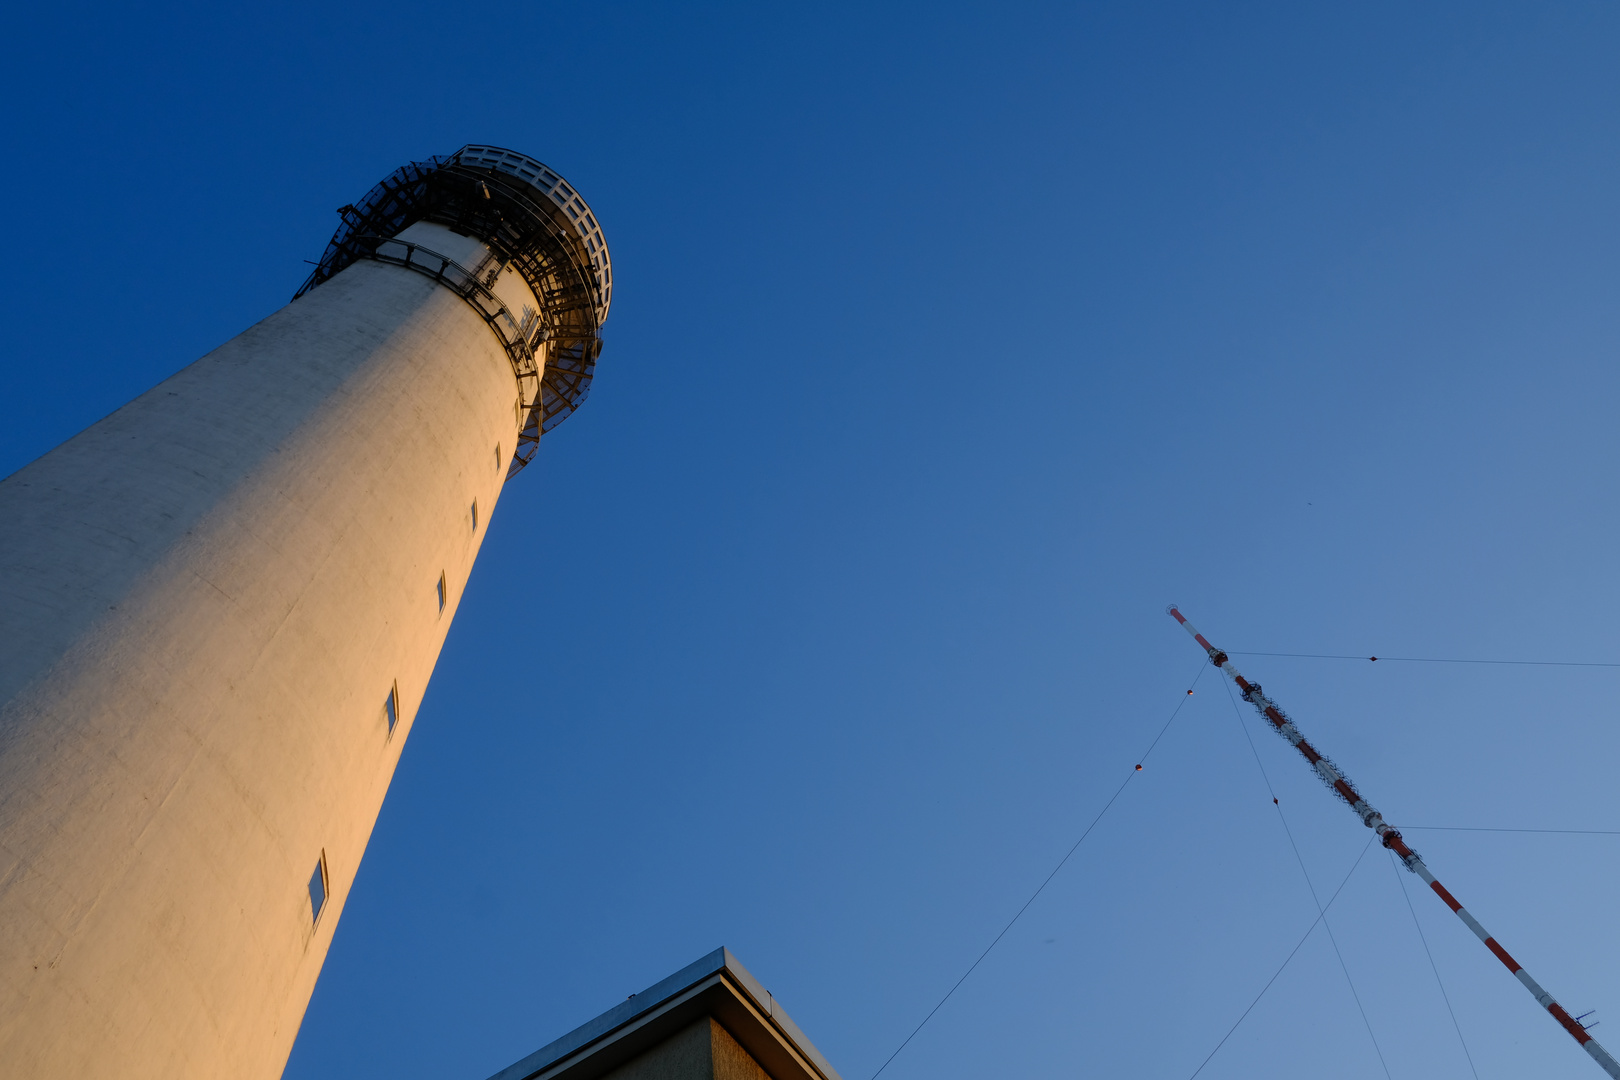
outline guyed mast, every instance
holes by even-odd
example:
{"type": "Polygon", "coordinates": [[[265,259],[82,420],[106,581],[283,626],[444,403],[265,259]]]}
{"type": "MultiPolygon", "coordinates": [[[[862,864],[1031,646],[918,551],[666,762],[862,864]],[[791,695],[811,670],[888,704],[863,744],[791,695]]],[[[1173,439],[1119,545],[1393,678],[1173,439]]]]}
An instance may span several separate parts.
{"type": "Polygon", "coordinates": [[[1232,664],[1227,654],[1214,646],[1172,605],[1166,610],[1190,634],[1218,668],[1234,682],[1244,700],[1250,703],[1271,727],[1297,749],[1323,781],[1350,806],[1365,825],[1377,833],[1383,846],[1392,851],[1409,871],[1419,876],[1521,983],[1541,1005],[1611,1077],[1620,1080],[1620,1063],[1590,1035],[1586,1028],[1541,987],[1432,874],[1419,855],[1405,843],[1399,831],[1388,824],[1338,768],[1306,740],[1290,718],[1272,700],[1263,694],[1260,684],[1249,682],[1232,664]]]}

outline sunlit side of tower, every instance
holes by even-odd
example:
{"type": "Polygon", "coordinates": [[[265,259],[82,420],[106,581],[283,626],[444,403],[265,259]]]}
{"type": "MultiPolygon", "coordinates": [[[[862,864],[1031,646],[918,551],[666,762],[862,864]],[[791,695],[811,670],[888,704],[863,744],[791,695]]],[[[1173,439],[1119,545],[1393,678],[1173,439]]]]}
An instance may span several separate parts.
{"type": "MultiPolygon", "coordinates": [[[[0,483],[0,1077],[271,1080],[282,1071],[404,742],[504,485],[588,392],[612,289],[609,258],[593,213],[563,179],[533,159],[493,147],[469,146],[452,155],[402,167],[351,207],[318,266],[292,303],[0,483]]],[[[549,563],[542,553],[509,576],[539,607],[549,563]]]]}

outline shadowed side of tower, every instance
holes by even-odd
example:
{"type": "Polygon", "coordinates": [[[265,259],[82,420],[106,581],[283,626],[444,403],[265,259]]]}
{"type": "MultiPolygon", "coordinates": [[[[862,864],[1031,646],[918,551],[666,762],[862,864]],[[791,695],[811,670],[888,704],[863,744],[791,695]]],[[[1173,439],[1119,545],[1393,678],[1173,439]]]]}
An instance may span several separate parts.
{"type": "Polygon", "coordinates": [[[0,1075],[276,1078],[284,1065],[401,750],[505,481],[531,458],[541,432],[567,416],[588,389],[612,275],[593,215],[565,183],[530,158],[485,146],[402,168],[355,206],[296,301],[0,483],[0,1075]]]}

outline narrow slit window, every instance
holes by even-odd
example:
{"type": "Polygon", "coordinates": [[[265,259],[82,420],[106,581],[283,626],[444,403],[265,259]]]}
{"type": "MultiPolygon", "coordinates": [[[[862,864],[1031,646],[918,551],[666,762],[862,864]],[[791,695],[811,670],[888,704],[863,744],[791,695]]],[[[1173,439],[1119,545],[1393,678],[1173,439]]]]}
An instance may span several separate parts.
{"type": "Polygon", "coordinates": [[[476,532],[478,525],[478,504],[475,498],[471,504],[471,522],[472,530],[476,532]]]}
{"type": "Polygon", "coordinates": [[[318,859],[308,885],[312,914],[312,924],[317,923],[327,900],[329,892],[325,858],[323,850],[318,859]]]}
{"type": "Polygon", "coordinates": [[[500,443],[495,448],[495,467],[498,473],[502,464],[502,456],[500,443]]]}
{"type": "Polygon", "coordinates": [[[522,426],[522,402],[521,397],[514,401],[514,414],[515,422],[520,429],[522,426]]]}
{"type": "Polygon", "coordinates": [[[385,706],[384,711],[386,719],[388,732],[391,734],[395,727],[399,716],[399,697],[396,682],[390,689],[385,699],[385,706]]]}
{"type": "Polygon", "coordinates": [[[441,614],[445,607],[447,599],[447,584],[445,576],[442,572],[437,583],[437,590],[438,608],[441,614]]]}

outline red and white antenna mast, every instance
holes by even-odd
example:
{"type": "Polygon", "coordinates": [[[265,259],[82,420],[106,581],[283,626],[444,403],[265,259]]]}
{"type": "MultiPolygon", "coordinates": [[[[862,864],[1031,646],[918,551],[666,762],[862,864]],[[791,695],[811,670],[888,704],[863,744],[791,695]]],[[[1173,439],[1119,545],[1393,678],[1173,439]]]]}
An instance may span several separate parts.
{"type": "Polygon", "coordinates": [[[1422,878],[1429,886],[1577,1042],[1613,1079],[1620,1080],[1620,1063],[1590,1035],[1588,1031],[1542,988],[1431,873],[1420,857],[1406,845],[1400,833],[1386,822],[1337,768],[1305,739],[1289,717],[1270,699],[1263,694],[1260,684],[1248,682],[1232,665],[1226,653],[1216,648],[1192,626],[1173,604],[1167,610],[1208,654],[1212,662],[1233,680],[1241,694],[1280,735],[1296,748],[1326,784],[1351,807],[1365,825],[1375,830],[1384,846],[1396,854],[1408,870],[1422,878]]]}

